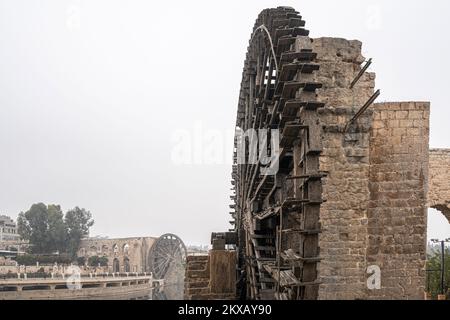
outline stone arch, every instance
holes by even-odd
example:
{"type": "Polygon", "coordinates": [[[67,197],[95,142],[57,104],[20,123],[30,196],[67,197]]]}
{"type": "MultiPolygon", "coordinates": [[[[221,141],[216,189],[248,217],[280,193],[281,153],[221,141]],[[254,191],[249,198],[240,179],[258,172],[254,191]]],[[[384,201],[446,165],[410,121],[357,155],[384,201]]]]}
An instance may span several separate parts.
{"type": "Polygon", "coordinates": [[[113,263],[113,272],[120,272],[120,264],[118,259],[116,258],[114,258],[113,263]]]}
{"type": "Polygon", "coordinates": [[[429,179],[428,202],[428,206],[441,212],[447,219],[450,224],[450,149],[431,149],[429,155],[429,179]]]}
{"type": "Polygon", "coordinates": [[[91,246],[89,249],[89,255],[92,256],[93,256],[97,255],[98,251],[97,247],[95,246],[91,246]]]}
{"type": "Polygon", "coordinates": [[[124,272],[131,272],[130,264],[129,259],[128,257],[124,257],[123,262],[124,268],[124,272]]]}
{"type": "MultiPolygon", "coordinates": [[[[442,212],[435,208],[429,208],[427,215],[427,243],[428,247],[434,246],[433,240],[444,240],[449,238],[450,232],[450,223],[448,223],[448,219],[442,212]]],[[[428,250],[427,253],[431,253],[428,250]]]]}
{"type": "Polygon", "coordinates": [[[116,244],[114,244],[112,248],[113,252],[114,255],[118,255],[119,253],[119,246],[116,244]]]}
{"type": "Polygon", "coordinates": [[[435,209],[443,214],[447,219],[450,224],[450,203],[448,204],[436,204],[430,207],[430,208],[435,209]]]}
{"type": "Polygon", "coordinates": [[[78,254],[79,257],[83,257],[86,256],[86,248],[83,247],[79,249],[78,254]]]}
{"type": "Polygon", "coordinates": [[[109,247],[106,245],[102,245],[101,251],[103,256],[107,256],[109,252],[107,251],[109,251],[109,247]]]}
{"type": "Polygon", "coordinates": [[[125,243],[123,246],[122,251],[123,249],[123,254],[126,255],[130,254],[129,253],[129,249],[131,247],[127,244],[129,243],[125,243]]]}

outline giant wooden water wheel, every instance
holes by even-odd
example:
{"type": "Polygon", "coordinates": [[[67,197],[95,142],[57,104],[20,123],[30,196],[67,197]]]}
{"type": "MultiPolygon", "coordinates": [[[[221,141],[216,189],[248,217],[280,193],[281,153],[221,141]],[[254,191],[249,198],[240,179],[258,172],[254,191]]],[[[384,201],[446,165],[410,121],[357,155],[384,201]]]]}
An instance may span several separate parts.
{"type": "Polygon", "coordinates": [[[244,293],[248,299],[317,299],[319,288],[317,273],[319,258],[318,236],[320,232],[319,214],[322,201],[322,174],[319,170],[319,157],[322,150],[321,131],[317,111],[325,105],[317,101],[316,90],[323,86],[315,80],[315,73],[319,68],[308,31],[304,27],[305,23],[297,11],[288,7],[262,10],[256,21],[248,48],[243,72],[237,113],[234,161],[232,173],[232,211],[234,230],[238,233],[239,271],[245,280],[244,293]],[[251,144],[249,130],[259,134],[268,132],[267,139],[257,146],[258,154],[265,152],[271,153],[272,162],[251,161],[251,144]]]}

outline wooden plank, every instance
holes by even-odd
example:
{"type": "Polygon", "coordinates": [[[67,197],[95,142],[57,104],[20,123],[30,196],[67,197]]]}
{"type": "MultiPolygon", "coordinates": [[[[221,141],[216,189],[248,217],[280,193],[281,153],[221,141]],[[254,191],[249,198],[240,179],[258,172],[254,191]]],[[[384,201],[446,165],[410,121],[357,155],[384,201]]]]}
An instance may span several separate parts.
{"type": "Polygon", "coordinates": [[[273,27],[277,28],[280,27],[286,26],[291,27],[301,27],[305,26],[305,21],[300,18],[302,17],[291,17],[293,18],[279,19],[273,20],[273,27]]]}
{"type": "Polygon", "coordinates": [[[260,251],[275,251],[276,248],[273,246],[255,246],[255,250],[260,251]]]}
{"type": "Polygon", "coordinates": [[[279,37],[277,44],[277,47],[281,47],[290,45],[294,43],[296,39],[296,37],[289,36],[279,37]]]}
{"type": "Polygon", "coordinates": [[[286,52],[281,54],[281,62],[292,62],[296,60],[306,62],[315,60],[317,56],[317,53],[309,52],[297,52],[291,51],[293,52],[286,52]]]}
{"type": "Polygon", "coordinates": [[[282,98],[288,99],[292,99],[295,98],[295,93],[301,88],[305,91],[309,91],[311,92],[321,88],[322,84],[321,83],[313,82],[306,82],[288,81],[290,82],[285,82],[284,85],[282,93],[282,98]]]}
{"type": "Polygon", "coordinates": [[[280,286],[284,287],[289,286],[293,286],[301,284],[299,283],[301,282],[297,279],[292,270],[285,270],[279,272],[280,277],[279,282],[280,282],[280,286]]]}

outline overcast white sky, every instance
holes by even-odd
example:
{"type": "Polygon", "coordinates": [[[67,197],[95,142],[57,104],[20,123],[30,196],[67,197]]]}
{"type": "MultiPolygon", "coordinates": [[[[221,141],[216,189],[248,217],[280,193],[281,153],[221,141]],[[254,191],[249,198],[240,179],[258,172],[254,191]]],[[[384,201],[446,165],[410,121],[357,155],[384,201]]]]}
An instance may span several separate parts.
{"type": "MultiPolygon", "coordinates": [[[[187,243],[209,243],[210,232],[228,230],[230,164],[205,164],[202,158],[190,165],[178,165],[172,160],[173,132],[180,129],[201,134],[209,130],[217,130],[224,133],[233,129],[244,57],[253,24],[259,12],[265,8],[288,4],[301,12],[313,37],[332,36],[363,40],[365,56],[375,59],[371,70],[377,72],[377,87],[383,91],[380,100],[426,100],[432,102],[431,147],[450,147],[449,107],[447,103],[450,48],[448,40],[450,3],[446,0],[422,1],[363,1],[359,0],[297,1],[157,1],[67,0],[42,1],[0,0],[0,213],[15,216],[36,202],[60,204],[65,210],[75,206],[85,207],[93,213],[96,221],[91,234],[112,237],[158,235],[168,232],[177,233],[187,243]]],[[[450,236],[450,227],[440,214],[433,214],[431,224],[434,237],[450,236]]],[[[222,159],[231,159],[232,141],[228,138],[221,141],[210,137],[209,143],[223,143],[222,159]]]]}

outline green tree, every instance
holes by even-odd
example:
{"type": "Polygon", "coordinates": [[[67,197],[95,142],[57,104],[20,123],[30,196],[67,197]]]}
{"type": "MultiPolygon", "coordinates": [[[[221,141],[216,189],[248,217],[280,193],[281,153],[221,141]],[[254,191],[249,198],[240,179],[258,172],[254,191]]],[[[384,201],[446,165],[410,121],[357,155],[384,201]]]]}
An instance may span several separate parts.
{"type": "Polygon", "coordinates": [[[94,224],[94,220],[92,219],[92,215],[89,211],[76,207],[73,209],[68,211],[65,216],[65,223],[67,230],[67,237],[68,253],[73,257],[75,257],[81,240],[89,235],[89,228],[94,224]]]}
{"type": "Polygon", "coordinates": [[[68,264],[72,262],[72,258],[67,255],[50,255],[30,254],[26,254],[24,255],[20,255],[13,258],[19,265],[34,266],[38,262],[41,264],[54,264],[55,262],[59,264],[68,264]]]}
{"type": "Polygon", "coordinates": [[[78,257],[77,260],[77,265],[80,266],[84,266],[86,261],[86,258],[82,256],[80,257],[78,257]]]}
{"type": "MultiPolygon", "coordinates": [[[[436,249],[428,256],[427,267],[427,291],[432,294],[433,299],[436,299],[438,294],[440,294],[441,290],[441,249],[436,249]]],[[[446,247],[444,254],[445,277],[444,288],[444,292],[448,294],[450,287],[450,248],[446,247]]]]}
{"type": "Polygon", "coordinates": [[[66,243],[67,237],[67,228],[64,222],[64,215],[59,205],[49,205],[47,209],[48,211],[48,230],[51,241],[48,245],[48,250],[53,251],[65,252],[67,247],[66,243]]]}
{"type": "Polygon", "coordinates": [[[18,218],[18,231],[22,239],[28,240],[31,245],[31,249],[33,253],[42,253],[47,252],[49,248],[50,238],[48,224],[48,215],[47,206],[41,202],[37,204],[33,204],[29,210],[25,213],[21,212],[18,218]]]}
{"type": "Polygon", "coordinates": [[[92,256],[88,258],[88,265],[93,267],[97,267],[98,265],[103,266],[108,266],[108,258],[106,257],[92,256]]]}
{"type": "Polygon", "coordinates": [[[46,205],[42,203],[32,205],[28,211],[24,213],[20,213],[17,221],[18,225],[18,231],[22,239],[30,241],[31,248],[31,252],[36,254],[47,253],[53,253],[57,251],[60,253],[68,253],[73,258],[75,258],[81,239],[89,235],[89,228],[93,225],[92,214],[88,211],[77,207],[69,211],[64,215],[59,205],[46,205]]]}
{"type": "Polygon", "coordinates": [[[20,212],[18,216],[17,223],[17,231],[23,240],[27,240],[29,241],[31,237],[31,233],[32,233],[31,227],[26,217],[24,212],[20,212]]]}

